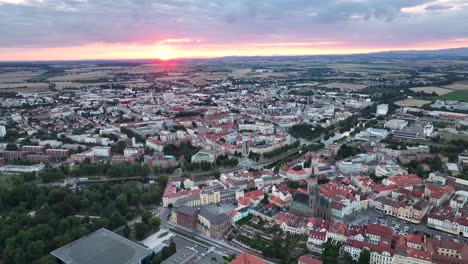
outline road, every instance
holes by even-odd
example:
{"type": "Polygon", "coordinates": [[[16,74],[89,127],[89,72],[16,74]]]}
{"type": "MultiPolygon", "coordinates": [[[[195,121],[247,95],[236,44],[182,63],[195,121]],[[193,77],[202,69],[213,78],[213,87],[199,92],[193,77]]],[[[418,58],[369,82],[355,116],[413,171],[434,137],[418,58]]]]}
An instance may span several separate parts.
{"type": "Polygon", "coordinates": [[[372,208],[370,208],[348,216],[343,219],[344,222],[353,225],[362,225],[369,221],[369,223],[376,223],[378,218],[380,218],[383,220],[383,224],[393,227],[399,224],[399,229],[395,232],[403,232],[405,227],[409,227],[408,234],[411,234],[416,231],[421,233],[428,234],[434,237],[439,235],[442,239],[451,240],[455,239],[460,240],[466,240],[466,238],[460,238],[459,236],[450,234],[448,233],[427,227],[426,224],[414,224],[392,216],[384,214],[384,213],[372,208]]]}

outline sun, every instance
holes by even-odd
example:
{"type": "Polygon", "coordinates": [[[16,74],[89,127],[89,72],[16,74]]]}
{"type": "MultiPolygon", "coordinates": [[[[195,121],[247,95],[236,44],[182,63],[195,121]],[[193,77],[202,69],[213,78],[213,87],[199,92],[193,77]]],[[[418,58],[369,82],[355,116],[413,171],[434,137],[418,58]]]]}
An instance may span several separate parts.
{"type": "Polygon", "coordinates": [[[161,60],[165,61],[169,60],[174,59],[174,55],[173,51],[168,48],[158,48],[154,53],[154,57],[155,57],[161,60]]]}

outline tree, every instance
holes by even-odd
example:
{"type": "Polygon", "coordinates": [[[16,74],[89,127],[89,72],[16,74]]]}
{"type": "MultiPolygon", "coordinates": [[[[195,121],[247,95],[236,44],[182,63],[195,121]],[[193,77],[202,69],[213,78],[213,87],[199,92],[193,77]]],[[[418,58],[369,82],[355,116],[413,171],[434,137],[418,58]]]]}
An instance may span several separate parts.
{"type": "Polygon", "coordinates": [[[114,211],[111,216],[110,219],[111,224],[116,227],[118,227],[124,224],[125,222],[125,217],[122,216],[118,211],[114,211]]]}
{"type": "Polygon", "coordinates": [[[143,223],[148,224],[149,224],[149,219],[151,218],[152,214],[147,210],[145,210],[142,214],[141,219],[143,223]]]}
{"type": "Polygon", "coordinates": [[[126,211],[128,207],[128,203],[126,194],[125,193],[121,193],[123,194],[118,195],[116,199],[116,204],[117,208],[124,212],[126,211]]]}
{"type": "Polygon", "coordinates": [[[6,150],[11,151],[16,151],[18,150],[18,146],[17,145],[12,143],[8,143],[6,147],[6,150]]]}
{"type": "Polygon", "coordinates": [[[141,222],[137,223],[136,223],[134,227],[135,227],[135,238],[138,240],[142,240],[146,237],[148,230],[148,229],[147,225],[141,222]]]}
{"type": "Polygon", "coordinates": [[[167,246],[163,248],[161,252],[161,258],[163,261],[170,257],[172,255],[170,251],[169,246],[168,248],[167,246]]]}
{"type": "Polygon", "coordinates": [[[359,256],[358,263],[359,264],[369,264],[370,262],[371,254],[370,256],[370,251],[366,249],[362,249],[364,250],[361,250],[361,252],[359,256]]]}
{"type": "Polygon", "coordinates": [[[149,219],[149,225],[153,231],[159,229],[161,221],[159,217],[153,217],[149,219]]]}
{"type": "Polygon", "coordinates": [[[225,256],[223,256],[224,262],[223,264],[225,264],[229,263],[236,258],[236,255],[232,254],[231,255],[225,256]]]}
{"type": "Polygon", "coordinates": [[[130,236],[131,230],[129,226],[127,225],[129,224],[125,224],[123,231],[123,233],[124,237],[129,238],[130,236]]]}
{"type": "Polygon", "coordinates": [[[45,246],[44,242],[42,240],[38,240],[30,243],[27,248],[26,255],[27,259],[32,260],[34,260],[40,257],[41,257],[44,252],[45,246]]]}
{"type": "MultiPolygon", "coordinates": [[[[141,189],[137,182],[128,182],[124,184],[113,184],[107,183],[92,185],[80,190],[71,190],[67,188],[58,187],[50,188],[42,187],[20,181],[13,181],[8,187],[0,185],[0,209],[2,213],[0,220],[0,253],[3,263],[26,263],[47,264],[52,263],[48,253],[52,248],[58,248],[92,232],[100,228],[114,229],[119,225],[124,225],[127,217],[134,217],[141,213],[142,194],[150,192],[156,195],[162,195],[159,185],[148,189],[141,189]],[[85,215],[91,215],[100,216],[96,219],[69,217],[78,213],[85,215]],[[35,216],[31,217],[26,214],[31,211],[35,211],[35,216]],[[121,212],[120,208],[128,209],[121,212]],[[131,211],[127,208],[131,205],[131,211]]],[[[144,226],[137,225],[140,238],[144,237],[150,229],[147,225],[140,223],[144,226]]],[[[126,224],[123,230],[123,235],[129,237],[131,233],[130,227],[126,224]]],[[[147,221],[154,226],[158,226],[151,219],[147,221]]],[[[162,197],[153,197],[158,200],[162,197]]]]}
{"type": "Polygon", "coordinates": [[[123,154],[126,147],[126,142],[122,140],[123,141],[118,141],[113,149],[114,152],[121,154],[123,154]]]}
{"type": "Polygon", "coordinates": [[[174,241],[171,241],[169,247],[169,251],[170,249],[171,254],[175,254],[177,250],[176,249],[176,245],[174,241]]]}
{"type": "Polygon", "coordinates": [[[268,193],[266,193],[265,192],[264,197],[261,201],[262,204],[265,205],[269,203],[268,197],[268,193]]]}
{"type": "Polygon", "coordinates": [[[339,246],[331,242],[333,241],[329,240],[327,242],[323,244],[322,259],[323,264],[334,264],[339,263],[339,246]]]}

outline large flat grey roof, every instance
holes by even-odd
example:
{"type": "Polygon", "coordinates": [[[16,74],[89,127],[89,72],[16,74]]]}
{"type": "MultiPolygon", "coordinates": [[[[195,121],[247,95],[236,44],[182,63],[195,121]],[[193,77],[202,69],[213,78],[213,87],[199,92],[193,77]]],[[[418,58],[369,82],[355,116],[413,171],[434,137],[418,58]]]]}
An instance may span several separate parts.
{"type": "Polygon", "coordinates": [[[198,251],[195,250],[188,247],[186,247],[181,250],[178,251],[173,255],[161,263],[162,264],[183,264],[187,263],[191,260],[197,255],[198,255],[198,251]]]}
{"type": "Polygon", "coordinates": [[[144,258],[153,253],[152,251],[147,248],[118,235],[104,228],[102,228],[90,234],[51,252],[51,254],[67,264],[139,264],[144,258]]]}

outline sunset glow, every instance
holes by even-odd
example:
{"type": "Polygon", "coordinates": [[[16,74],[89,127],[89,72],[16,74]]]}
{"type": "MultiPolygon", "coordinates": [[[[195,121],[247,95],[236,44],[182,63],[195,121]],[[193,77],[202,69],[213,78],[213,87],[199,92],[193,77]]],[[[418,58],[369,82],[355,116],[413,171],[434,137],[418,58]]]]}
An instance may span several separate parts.
{"type": "Polygon", "coordinates": [[[157,59],[166,60],[180,58],[205,58],[231,56],[273,56],[277,55],[284,56],[303,55],[346,54],[367,53],[394,50],[430,50],[463,47],[468,46],[468,39],[456,39],[448,41],[415,43],[411,46],[391,47],[393,46],[384,47],[362,47],[351,45],[342,44],[338,45],[323,45],[317,46],[313,45],[293,43],[252,44],[232,45],[185,45],[181,46],[175,45],[170,46],[162,45],[137,45],[115,44],[106,44],[102,43],[79,46],[65,47],[41,48],[0,48],[1,60],[5,61],[44,60],[68,60],[91,59],[149,59],[153,58],[157,59]]]}
{"type": "Polygon", "coordinates": [[[279,5],[268,1],[205,1],[154,1],[147,4],[118,0],[109,5],[100,2],[70,1],[0,0],[0,24],[5,26],[0,27],[0,61],[106,59],[128,59],[155,58],[163,60],[178,58],[203,58],[231,56],[314,55],[364,53],[393,50],[428,50],[463,47],[468,46],[466,27],[468,23],[468,2],[461,0],[418,0],[410,1],[340,0],[317,3],[313,1],[286,1],[279,5]],[[19,16],[11,14],[24,14],[19,16]]]}

